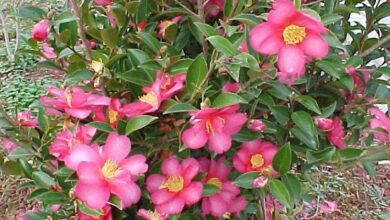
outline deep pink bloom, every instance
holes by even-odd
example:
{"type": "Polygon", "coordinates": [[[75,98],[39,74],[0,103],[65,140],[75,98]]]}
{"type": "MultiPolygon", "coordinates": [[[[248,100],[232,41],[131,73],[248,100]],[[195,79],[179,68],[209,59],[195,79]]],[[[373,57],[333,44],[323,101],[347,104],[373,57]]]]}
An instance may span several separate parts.
{"type": "Polygon", "coordinates": [[[320,205],[320,208],[321,212],[326,213],[340,212],[339,208],[338,210],[338,206],[336,202],[337,201],[330,201],[324,200],[324,203],[320,205]]]}
{"type": "Polygon", "coordinates": [[[50,30],[50,26],[49,22],[45,20],[41,20],[33,26],[32,31],[32,38],[37,41],[45,41],[48,37],[49,32],[50,30]]]}
{"type": "Polygon", "coordinates": [[[108,6],[112,4],[112,0],[94,0],[95,4],[103,6],[108,6]]]}
{"type": "Polygon", "coordinates": [[[327,137],[330,143],[338,148],[344,148],[345,146],[345,134],[343,125],[341,120],[339,120],[341,119],[337,117],[333,119],[333,129],[332,129],[327,133],[327,137]]]}
{"type": "Polygon", "coordinates": [[[57,55],[54,51],[54,48],[49,45],[50,44],[44,43],[42,45],[42,53],[44,57],[44,58],[49,59],[54,59],[58,56],[57,55]]]}
{"type": "Polygon", "coordinates": [[[102,208],[107,204],[111,193],[119,197],[121,201],[121,206],[125,208],[130,206],[138,202],[141,196],[141,191],[135,182],[138,176],[146,172],[148,165],[145,163],[146,159],[142,154],[133,155],[128,157],[131,147],[131,141],[124,135],[120,135],[115,132],[111,132],[108,136],[104,146],[100,147],[92,147],[82,144],[73,146],[65,160],[65,165],[69,168],[77,171],[78,180],[75,189],[75,195],[81,200],[85,202],[90,207],[95,209],[102,208]]]}
{"type": "Polygon", "coordinates": [[[267,194],[265,200],[265,210],[266,220],[272,220],[273,218],[273,213],[276,211],[280,212],[285,211],[284,208],[284,206],[280,204],[277,200],[272,197],[271,194],[267,194]]]}
{"type": "Polygon", "coordinates": [[[184,73],[180,73],[175,75],[169,75],[164,73],[160,70],[158,70],[156,74],[156,78],[155,82],[150,86],[143,87],[143,91],[146,93],[153,91],[153,88],[156,87],[160,89],[161,102],[167,99],[172,98],[175,93],[183,89],[186,76],[184,73]]]}
{"type": "Polygon", "coordinates": [[[261,132],[265,130],[266,128],[266,126],[261,120],[257,119],[254,119],[250,120],[248,128],[249,128],[249,130],[256,132],[261,132]]]}
{"type": "Polygon", "coordinates": [[[91,93],[84,92],[81,88],[77,87],[69,87],[64,90],[59,89],[54,87],[48,87],[47,89],[49,93],[53,96],[52,98],[48,97],[41,97],[40,100],[42,104],[49,106],[55,109],[63,111],[69,115],[76,118],[83,119],[89,116],[92,111],[92,108],[98,106],[105,106],[110,104],[110,98],[102,96],[95,95],[91,93]]]}
{"type": "Polygon", "coordinates": [[[370,77],[370,76],[369,72],[363,71],[359,71],[359,72],[353,67],[346,67],[345,70],[346,73],[351,76],[355,85],[356,85],[357,91],[360,94],[364,93],[365,89],[365,86],[368,81],[370,77]]]}
{"type": "Polygon", "coordinates": [[[26,111],[21,112],[16,115],[16,122],[19,126],[28,127],[38,127],[38,123],[36,119],[32,118],[32,116],[30,111],[26,110],[26,111]]]}
{"type": "Polygon", "coordinates": [[[232,143],[231,136],[239,132],[241,128],[247,119],[246,113],[236,113],[239,109],[239,105],[232,105],[221,108],[205,108],[196,112],[191,113],[192,116],[190,122],[193,126],[183,132],[182,139],[184,144],[191,149],[197,149],[203,147],[207,142],[209,150],[213,151],[218,154],[224,153],[230,149],[232,143]]]}
{"type": "Polygon", "coordinates": [[[268,178],[264,176],[261,176],[259,177],[254,180],[253,179],[252,186],[254,188],[261,188],[265,186],[266,186],[266,185],[268,182],[268,178]]]}
{"type": "Polygon", "coordinates": [[[49,153],[57,158],[58,160],[63,161],[67,156],[69,152],[72,147],[79,144],[83,144],[88,145],[92,139],[96,132],[96,128],[88,126],[87,125],[83,126],[82,127],[81,125],[76,127],[74,133],[70,130],[66,129],[58,133],[55,139],[49,148],[49,153]]]}
{"type": "Polygon", "coordinates": [[[386,142],[390,142],[390,118],[383,112],[377,108],[375,107],[369,109],[369,111],[372,116],[371,120],[370,121],[370,128],[373,129],[378,130],[373,133],[375,137],[381,141],[386,142]]]}
{"type": "Polygon", "coordinates": [[[3,147],[8,151],[9,154],[11,152],[19,146],[18,144],[13,141],[9,139],[3,139],[2,143],[3,147]]]}
{"type": "Polygon", "coordinates": [[[185,205],[191,205],[198,202],[201,198],[203,189],[202,183],[197,181],[193,181],[193,179],[198,173],[200,168],[198,162],[192,158],[187,158],[180,163],[177,159],[171,156],[167,158],[162,162],[161,169],[162,175],[158,174],[153,174],[148,177],[146,183],[146,187],[151,195],[151,200],[155,207],[158,213],[167,215],[180,213],[183,209],[185,205]]]}
{"type": "Polygon", "coordinates": [[[223,92],[227,92],[236,93],[239,89],[240,88],[240,84],[236,82],[233,83],[227,82],[223,85],[222,90],[223,92]]]}
{"type": "Polygon", "coordinates": [[[273,170],[272,165],[273,156],[274,157],[278,150],[277,146],[270,142],[264,142],[258,139],[243,143],[240,148],[236,153],[233,158],[233,165],[235,169],[242,173],[253,171],[260,171],[266,174],[272,174],[273,170]]]}
{"type": "Polygon", "coordinates": [[[273,9],[269,13],[267,21],[258,25],[250,31],[249,36],[250,44],[253,49],[258,52],[267,55],[273,55],[277,54],[279,71],[277,75],[281,81],[291,85],[295,80],[304,74],[305,66],[305,55],[315,58],[324,58],[328,53],[328,45],[321,35],[326,33],[326,29],[322,23],[309,15],[301,11],[295,9],[294,4],[289,0],[276,0],[273,5],[273,9]]]}
{"type": "Polygon", "coordinates": [[[177,16],[173,18],[168,20],[164,20],[160,22],[157,26],[157,37],[161,38],[159,39],[164,39],[165,37],[165,32],[166,30],[170,25],[178,23],[182,17],[183,16],[177,16]]]}
{"type": "Polygon", "coordinates": [[[112,98],[107,110],[102,106],[100,106],[94,109],[94,118],[93,116],[94,121],[99,121],[106,122],[110,123],[112,127],[116,127],[117,122],[124,117],[124,113],[123,106],[119,99],[117,98],[112,98]]]}
{"type": "Polygon", "coordinates": [[[143,209],[139,209],[137,213],[137,215],[145,220],[166,220],[168,219],[168,215],[164,214],[161,214],[156,211],[157,210],[153,211],[143,209]]]}
{"type": "Polygon", "coordinates": [[[207,2],[203,5],[205,5],[204,10],[207,17],[214,17],[219,14],[219,12],[223,10],[224,6],[225,0],[207,0],[207,2]]]}
{"type": "Polygon", "coordinates": [[[217,160],[209,160],[205,158],[201,158],[199,162],[201,166],[201,171],[205,173],[205,176],[202,181],[207,184],[211,184],[219,188],[219,191],[212,195],[203,197],[202,202],[202,210],[203,214],[207,215],[211,215],[215,217],[221,217],[227,213],[231,213],[237,215],[246,207],[247,203],[244,197],[240,196],[240,189],[231,182],[228,178],[228,176],[231,171],[231,167],[224,164],[226,158],[222,157],[217,160]]]}
{"type": "Polygon", "coordinates": [[[96,217],[98,216],[90,216],[86,214],[85,214],[80,211],[77,212],[77,219],[80,220],[111,220],[113,219],[111,211],[111,206],[107,205],[106,204],[103,208],[103,215],[96,217]]]}
{"type": "Polygon", "coordinates": [[[93,49],[97,48],[96,47],[96,45],[95,41],[91,40],[88,40],[87,43],[88,48],[93,49]]]}
{"type": "Polygon", "coordinates": [[[334,128],[333,123],[333,121],[334,120],[325,118],[317,117],[315,119],[315,124],[318,128],[319,129],[322,131],[329,131],[333,129],[334,128]]]}

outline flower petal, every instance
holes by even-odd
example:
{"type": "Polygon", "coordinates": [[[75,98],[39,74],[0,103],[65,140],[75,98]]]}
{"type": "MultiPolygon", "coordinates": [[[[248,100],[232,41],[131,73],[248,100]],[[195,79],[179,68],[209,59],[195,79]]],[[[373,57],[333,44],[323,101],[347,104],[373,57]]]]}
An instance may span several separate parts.
{"type": "Polygon", "coordinates": [[[247,118],[246,114],[242,113],[234,113],[236,114],[232,114],[224,116],[225,123],[224,132],[229,134],[232,135],[238,133],[247,120],[247,118]]]}
{"type": "Polygon", "coordinates": [[[304,71],[305,59],[303,51],[298,47],[297,46],[293,46],[285,45],[286,46],[282,47],[278,54],[278,66],[281,71],[281,72],[294,73],[300,73],[304,71]]]}
{"type": "Polygon", "coordinates": [[[195,126],[184,131],[182,136],[182,140],[183,142],[188,148],[193,149],[197,149],[202,147],[207,143],[208,137],[207,133],[203,130],[202,129],[198,129],[195,127],[196,125],[195,126]]]}
{"type": "Polygon", "coordinates": [[[168,214],[166,215],[173,214],[177,214],[181,212],[183,210],[184,206],[184,202],[180,197],[176,197],[169,201],[168,201],[165,203],[156,206],[156,210],[161,214],[168,214]]]}
{"type": "Polygon", "coordinates": [[[307,35],[304,40],[300,45],[301,48],[303,49],[304,53],[315,58],[321,58],[325,57],[328,53],[329,51],[329,47],[327,43],[319,35],[312,33],[311,33],[307,35]]]}
{"type": "Polygon", "coordinates": [[[77,175],[80,181],[86,184],[103,184],[104,182],[103,178],[101,175],[100,165],[94,162],[81,162],[78,167],[77,171],[77,175]]]}
{"type": "Polygon", "coordinates": [[[66,166],[69,168],[73,170],[77,170],[78,167],[81,162],[98,162],[100,161],[100,157],[97,151],[94,149],[86,145],[75,145],[70,149],[69,153],[65,159],[64,161],[66,166]]]}
{"type": "Polygon", "coordinates": [[[211,151],[213,151],[218,154],[221,154],[229,150],[232,144],[230,135],[229,135],[225,133],[215,133],[211,135],[210,134],[209,139],[208,146],[211,151]]]}
{"type": "Polygon", "coordinates": [[[183,176],[185,180],[185,181],[189,182],[198,174],[200,167],[198,161],[192,158],[188,158],[184,160],[181,165],[182,168],[181,173],[183,176]]]}
{"type": "Polygon", "coordinates": [[[153,174],[149,176],[148,177],[146,181],[146,189],[151,193],[156,192],[154,191],[159,190],[159,188],[163,183],[165,179],[162,175],[157,174],[153,174]]]}
{"type": "Polygon", "coordinates": [[[75,187],[75,193],[77,197],[83,201],[85,201],[88,206],[93,209],[99,209],[104,207],[108,201],[108,200],[110,196],[110,192],[107,186],[103,185],[89,184],[84,184],[80,182],[78,182],[75,187]]]}
{"type": "Polygon", "coordinates": [[[275,32],[275,27],[269,23],[265,22],[254,27],[249,33],[249,39],[250,45],[255,51],[260,52],[265,40],[266,39],[273,36],[275,32]]]}
{"type": "Polygon", "coordinates": [[[191,205],[197,202],[201,199],[202,195],[203,187],[202,183],[198,182],[192,182],[192,183],[180,192],[180,197],[184,200],[186,205],[191,205]]]}
{"type": "Polygon", "coordinates": [[[137,203],[141,197],[141,191],[139,187],[134,182],[130,181],[110,181],[110,184],[109,182],[111,192],[119,197],[121,201],[122,207],[125,208],[129,207],[133,204],[137,203]]]}
{"type": "Polygon", "coordinates": [[[176,194],[176,193],[169,192],[168,190],[164,189],[159,189],[161,190],[157,190],[151,194],[151,201],[156,205],[160,205],[164,203],[168,202],[177,195],[176,194]]]}
{"type": "Polygon", "coordinates": [[[123,160],[120,165],[121,169],[126,170],[130,172],[132,176],[138,176],[146,172],[148,168],[148,166],[146,163],[146,159],[144,155],[138,154],[129,157],[123,160]]]}
{"type": "Polygon", "coordinates": [[[175,157],[171,156],[170,156],[163,161],[161,166],[161,170],[164,175],[169,176],[180,175],[181,169],[179,162],[175,157]]]}
{"type": "Polygon", "coordinates": [[[103,147],[103,151],[102,153],[105,158],[114,160],[118,163],[119,163],[128,156],[129,153],[131,148],[131,143],[128,137],[124,135],[119,135],[119,134],[115,132],[111,132],[108,136],[105,144],[103,147]]]}
{"type": "Polygon", "coordinates": [[[81,109],[69,108],[65,108],[65,112],[69,115],[76,118],[80,119],[84,119],[88,117],[92,111],[93,110],[87,109],[81,109]]]}

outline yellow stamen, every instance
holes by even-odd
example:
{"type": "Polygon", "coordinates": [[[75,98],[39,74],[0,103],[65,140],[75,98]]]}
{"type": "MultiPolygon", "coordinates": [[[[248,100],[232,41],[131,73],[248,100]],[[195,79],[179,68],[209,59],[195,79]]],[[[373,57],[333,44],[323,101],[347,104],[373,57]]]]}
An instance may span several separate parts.
{"type": "Polygon", "coordinates": [[[147,103],[154,107],[157,106],[158,102],[157,95],[152,91],[151,91],[146,94],[140,97],[139,98],[140,101],[147,103]]]}
{"type": "Polygon", "coordinates": [[[286,44],[293,45],[300,43],[305,39],[306,35],[305,27],[301,27],[296,25],[289,25],[284,29],[283,34],[284,41],[286,44]]]}
{"type": "Polygon", "coordinates": [[[152,212],[154,211],[148,211],[150,216],[149,215],[150,219],[151,220],[160,220],[160,214],[156,211],[152,212]]]}
{"type": "Polygon", "coordinates": [[[162,84],[161,84],[160,88],[164,90],[166,90],[171,83],[172,80],[170,76],[165,75],[164,78],[165,78],[165,82],[162,84]]]}
{"type": "Polygon", "coordinates": [[[227,213],[223,213],[225,214],[221,217],[224,219],[230,219],[231,217],[231,213],[229,212],[225,212],[227,213]]]}
{"type": "Polygon", "coordinates": [[[220,189],[222,188],[222,182],[220,181],[221,180],[215,177],[212,178],[210,178],[207,182],[207,184],[210,184],[216,186],[220,189]]]}
{"type": "Polygon", "coordinates": [[[101,170],[103,176],[108,179],[111,179],[115,177],[119,174],[120,170],[118,165],[114,160],[110,159],[108,159],[104,164],[101,170]]]}
{"type": "Polygon", "coordinates": [[[184,187],[184,180],[182,176],[171,176],[166,180],[164,182],[159,188],[162,189],[166,188],[168,191],[173,192],[177,192],[181,191],[184,187]]]}
{"type": "Polygon", "coordinates": [[[110,125],[112,123],[113,123],[117,122],[118,118],[118,112],[113,110],[109,110],[108,113],[108,117],[110,125]]]}
{"type": "Polygon", "coordinates": [[[214,133],[213,126],[212,128],[211,120],[207,120],[206,123],[206,130],[208,134],[212,133],[210,134],[214,133]]]}
{"type": "Polygon", "coordinates": [[[255,168],[255,169],[260,167],[264,165],[264,159],[262,155],[260,154],[254,154],[253,156],[252,154],[250,161],[253,168],[255,168]]]}

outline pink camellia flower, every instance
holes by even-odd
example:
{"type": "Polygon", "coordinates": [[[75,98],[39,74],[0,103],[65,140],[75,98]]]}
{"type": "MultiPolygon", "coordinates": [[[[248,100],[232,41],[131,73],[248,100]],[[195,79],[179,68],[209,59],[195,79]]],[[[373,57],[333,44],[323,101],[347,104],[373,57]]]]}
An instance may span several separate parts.
{"type": "Polygon", "coordinates": [[[117,122],[124,117],[124,113],[123,106],[119,99],[117,98],[112,98],[109,106],[108,107],[107,112],[106,112],[104,107],[102,106],[97,107],[94,111],[94,121],[100,121],[104,122],[108,121],[110,123],[112,127],[116,127],[117,122]]]}
{"type": "Polygon", "coordinates": [[[205,108],[196,112],[191,113],[192,116],[190,122],[193,126],[183,132],[182,139],[184,144],[191,149],[197,149],[202,147],[208,142],[208,148],[218,154],[224,153],[230,149],[232,143],[231,136],[239,132],[241,128],[247,119],[246,113],[236,113],[239,109],[239,105],[232,105],[221,108],[205,108]]]}
{"type": "Polygon", "coordinates": [[[52,98],[48,97],[41,97],[40,100],[42,104],[46,105],[58,110],[62,110],[66,113],[71,116],[79,119],[83,119],[89,116],[92,111],[92,108],[98,106],[105,106],[110,104],[110,98],[102,96],[95,95],[91,93],[84,92],[81,88],[77,87],[69,87],[64,90],[59,89],[54,87],[47,87],[48,93],[55,97],[52,98]]]}
{"type": "Polygon", "coordinates": [[[268,178],[264,176],[261,176],[259,177],[254,180],[253,179],[252,186],[254,188],[261,188],[265,186],[266,186],[266,185],[268,182],[268,178]]]}
{"type": "Polygon", "coordinates": [[[157,26],[157,31],[158,29],[157,35],[160,39],[164,39],[165,37],[165,32],[167,28],[171,25],[179,22],[182,16],[177,16],[169,20],[165,20],[160,22],[157,26]]]}
{"type": "Polygon", "coordinates": [[[94,0],[95,4],[103,6],[108,6],[112,4],[112,0],[94,0]]]}
{"type": "Polygon", "coordinates": [[[11,152],[19,146],[18,144],[13,141],[9,139],[3,139],[2,143],[3,147],[8,151],[9,154],[11,152]]]}
{"type": "Polygon", "coordinates": [[[172,98],[175,93],[183,89],[184,87],[184,82],[186,78],[186,76],[184,73],[180,73],[172,76],[164,73],[160,70],[158,70],[156,74],[157,76],[156,80],[151,86],[147,86],[142,89],[146,93],[153,91],[153,88],[156,87],[160,89],[161,102],[167,99],[172,98]]]}
{"type": "Polygon", "coordinates": [[[95,41],[91,40],[88,40],[87,43],[88,48],[91,49],[95,49],[96,48],[96,44],[95,41]]]}
{"type": "Polygon", "coordinates": [[[200,168],[198,162],[192,158],[187,158],[180,163],[176,158],[170,156],[163,161],[161,167],[162,175],[158,174],[153,174],[148,177],[146,183],[146,187],[151,195],[151,200],[155,207],[158,213],[167,215],[180,213],[183,209],[185,205],[191,205],[198,202],[201,199],[203,188],[202,182],[193,181],[193,179],[198,173],[200,168]]]}
{"type": "Polygon", "coordinates": [[[315,124],[318,128],[319,129],[322,131],[329,131],[333,129],[334,128],[333,123],[333,121],[334,120],[325,118],[317,117],[315,119],[315,124]]]}
{"type": "Polygon", "coordinates": [[[106,14],[111,27],[114,28],[118,25],[117,24],[114,15],[113,17],[113,13],[111,11],[107,11],[106,14]]]}
{"type": "Polygon", "coordinates": [[[341,119],[337,117],[333,119],[333,129],[332,129],[327,133],[327,137],[330,143],[338,148],[344,148],[345,146],[345,134],[343,125],[341,120],[339,120],[341,119]]]}
{"type": "Polygon", "coordinates": [[[48,37],[49,32],[50,30],[50,26],[49,22],[45,20],[41,20],[33,26],[32,31],[32,38],[37,41],[45,41],[48,37]]]}
{"type": "Polygon", "coordinates": [[[210,17],[214,17],[219,14],[220,11],[223,10],[224,6],[225,0],[207,0],[205,4],[204,5],[205,14],[210,18],[210,17]]]}
{"type": "Polygon", "coordinates": [[[143,209],[139,209],[137,213],[137,215],[145,220],[165,220],[169,219],[167,214],[161,214],[156,211],[157,210],[153,211],[143,209]]]}
{"type": "Polygon", "coordinates": [[[269,194],[267,194],[265,200],[265,210],[266,220],[272,220],[273,218],[273,213],[276,211],[280,212],[284,211],[285,207],[281,204],[269,194]]]}
{"type": "Polygon", "coordinates": [[[242,173],[253,171],[259,171],[264,172],[267,174],[272,174],[272,169],[272,161],[274,157],[278,150],[277,146],[269,142],[264,142],[258,139],[243,143],[240,148],[236,153],[233,158],[233,165],[235,169],[242,173]]]}
{"type": "Polygon", "coordinates": [[[375,137],[381,141],[386,142],[390,142],[390,118],[383,112],[377,108],[375,107],[374,107],[369,109],[370,114],[373,116],[370,121],[370,128],[373,129],[380,130],[373,133],[375,137]]]}
{"type": "Polygon", "coordinates": [[[103,214],[102,215],[97,217],[98,216],[90,216],[86,214],[85,214],[80,211],[77,212],[77,219],[80,220],[111,220],[113,219],[111,211],[111,206],[107,205],[105,205],[102,210],[103,210],[103,214]]]}
{"type": "Polygon", "coordinates": [[[75,189],[75,195],[81,200],[85,202],[91,208],[96,209],[103,208],[107,203],[111,193],[119,197],[121,201],[121,206],[125,208],[130,206],[138,202],[141,196],[140,188],[135,183],[138,176],[146,172],[148,165],[145,163],[146,159],[142,154],[133,155],[128,157],[131,147],[131,141],[124,135],[120,135],[115,132],[111,132],[108,136],[105,145],[100,148],[96,147],[92,147],[81,144],[74,146],[70,149],[68,157],[65,160],[65,165],[69,168],[77,171],[78,180],[75,189]]]}
{"type": "Polygon", "coordinates": [[[238,50],[241,52],[248,52],[249,51],[247,46],[247,42],[245,39],[244,42],[243,40],[239,46],[238,50]]]}
{"type": "Polygon", "coordinates": [[[79,144],[85,144],[85,145],[89,144],[96,132],[96,128],[88,126],[87,125],[83,126],[80,125],[75,128],[75,132],[73,134],[70,130],[66,129],[63,131],[59,132],[49,148],[49,153],[54,156],[60,161],[64,161],[72,147],[79,144]]]}
{"type": "Polygon", "coordinates": [[[324,203],[320,205],[320,208],[321,212],[326,213],[340,212],[339,208],[338,210],[338,206],[336,202],[337,201],[330,201],[324,200],[324,203]]]}
{"type": "Polygon", "coordinates": [[[227,82],[223,85],[222,90],[223,92],[227,92],[236,93],[239,89],[240,88],[240,84],[236,82],[233,83],[227,82]]]}
{"type": "Polygon", "coordinates": [[[206,215],[210,214],[215,217],[221,217],[227,213],[237,215],[247,206],[247,202],[244,197],[240,196],[240,189],[231,182],[228,178],[228,176],[231,171],[231,167],[224,164],[226,158],[222,157],[217,160],[213,160],[211,161],[205,158],[198,159],[201,166],[201,171],[205,173],[205,176],[202,181],[206,184],[210,184],[218,187],[219,191],[212,195],[203,197],[202,202],[202,212],[206,215]]]}
{"type": "Polygon", "coordinates": [[[369,72],[364,71],[360,71],[359,74],[354,67],[346,67],[345,70],[346,73],[351,76],[355,85],[356,85],[357,91],[360,94],[364,93],[365,89],[365,85],[368,81],[370,77],[370,76],[369,72]]]}
{"type": "Polygon", "coordinates": [[[28,111],[25,111],[21,112],[16,115],[16,122],[19,126],[28,127],[38,127],[38,123],[36,119],[32,118],[31,112],[27,110],[28,111]]]}
{"type": "Polygon", "coordinates": [[[289,0],[277,0],[273,2],[273,7],[268,16],[267,22],[258,25],[250,31],[249,36],[250,44],[253,49],[258,52],[267,55],[278,54],[278,62],[279,72],[277,75],[281,81],[291,85],[298,78],[304,74],[305,66],[305,55],[315,58],[324,58],[328,53],[328,45],[321,35],[328,32],[322,23],[309,15],[301,11],[295,9],[294,4],[289,0]]]}
{"type": "Polygon", "coordinates": [[[49,45],[50,44],[44,43],[42,45],[42,53],[45,59],[54,59],[58,56],[57,55],[54,51],[54,48],[49,45]]]}
{"type": "Polygon", "coordinates": [[[250,120],[248,128],[249,128],[249,130],[256,132],[261,132],[265,130],[266,128],[266,126],[261,120],[257,119],[254,119],[250,120]]]}

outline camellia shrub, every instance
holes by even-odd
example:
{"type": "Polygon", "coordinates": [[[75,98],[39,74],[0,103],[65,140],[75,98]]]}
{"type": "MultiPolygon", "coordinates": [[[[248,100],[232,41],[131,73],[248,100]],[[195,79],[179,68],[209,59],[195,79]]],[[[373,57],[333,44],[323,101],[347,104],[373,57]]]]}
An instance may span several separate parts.
{"type": "Polygon", "coordinates": [[[382,22],[390,13],[390,2],[347,0],[303,1],[277,0],[273,1],[231,0],[142,0],[138,1],[120,0],[69,0],[63,12],[47,12],[32,6],[19,8],[17,15],[35,20],[28,48],[19,52],[39,54],[41,61],[36,65],[61,72],[65,78],[61,87],[47,87],[47,95],[40,97],[41,106],[34,109],[35,115],[28,110],[10,116],[2,109],[1,132],[4,147],[9,151],[1,161],[2,172],[11,175],[20,175],[28,179],[23,186],[32,189],[29,200],[38,202],[37,208],[20,215],[19,219],[145,219],[152,220],[175,219],[273,219],[314,218],[333,211],[339,211],[336,204],[309,190],[310,178],[307,174],[312,167],[324,164],[340,168],[362,167],[369,175],[375,175],[375,161],[390,159],[390,119],[384,110],[389,105],[389,27],[382,22]],[[360,14],[364,21],[352,19],[360,14]]]}

